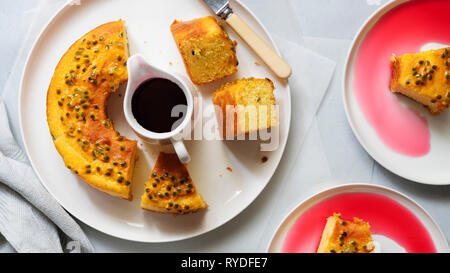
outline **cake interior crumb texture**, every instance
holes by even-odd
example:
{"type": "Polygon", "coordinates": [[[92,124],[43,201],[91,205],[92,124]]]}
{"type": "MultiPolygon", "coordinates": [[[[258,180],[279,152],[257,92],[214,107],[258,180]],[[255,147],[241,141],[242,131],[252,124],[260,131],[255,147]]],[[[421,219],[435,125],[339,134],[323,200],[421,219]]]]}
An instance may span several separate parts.
{"type": "Polygon", "coordinates": [[[189,21],[183,22],[176,21],[172,24],[171,28],[173,35],[186,67],[187,72],[194,83],[200,85],[212,82],[234,74],[238,71],[237,67],[238,63],[236,53],[236,45],[219,25],[214,17],[210,16],[189,21]]]}
{"type": "Polygon", "coordinates": [[[230,132],[237,136],[275,127],[279,125],[274,92],[275,88],[273,82],[269,79],[258,79],[250,78],[235,81],[224,85],[215,92],[213,96],[213,101],[217,108],[217,115],[218,121],[221,126],[223,136],[230,136],[230,132]]]}

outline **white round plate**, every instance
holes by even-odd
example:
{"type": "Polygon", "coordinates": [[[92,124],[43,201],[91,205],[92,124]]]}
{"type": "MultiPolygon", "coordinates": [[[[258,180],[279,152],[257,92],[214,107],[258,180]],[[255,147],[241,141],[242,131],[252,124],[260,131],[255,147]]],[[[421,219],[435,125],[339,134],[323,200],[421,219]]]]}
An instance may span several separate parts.
{"type": "MultiPolygon", "coordinates": [[[[130,202],[110,197],[90,187],[66,169],[60,156],[53,145],[46,120],[46,93],[56,64],[73,42],[97,26],[106,22],[124,19],[128,30],[131,54],[141,53],[153,64],[167,70],[186,75],[185,68],[170,31],[170,25],[175,19],[188,20],[213,14],[201,0],[108,0],[82,0],[80,5],[67,5],[53,17],[36,42],[30,55],[23,76],[19,103],[22,135],[31,164],[47,189],[66,210],[91,227],[116,237],[139,242],[167,242],[187,239],[210,231],[224,224],[241,212],[254,201],[268,183],[277,168],[285,148],[289,130],[291,110],[290,89],[286,82],[281,82],[264,66],[256,66],[257,56],[228,28],[231,38],[238,41],[237,54],[240,62],[238,75],[225,80],[246,77],[267,77],[273,79],[276,89],[275,94],[280,107],[280,135],[278,148],[273,152],[260,152],[260,143],[247,141],[228,142],[218,141],[187,141],[187,147],[193,159],[188,168],[199,191],[210,207],[207,211],[191,215],[176,217],[145,212],[140,209],[140,198],[144,190],[144,182],[148,179],[161,147],[148,145],[139,141],[133,191],[134,201],[130,202]],[[260,160],[265,155],[270,159],[265,163],[260,160]]],[[[118,131],[132,139],[138,139],[127,125],[122,110],[123,88],[109,100],[108,111],[118,131]]],[[[276,48],[269,34],[255,16],[238,1],[231,1],[232,8],[271,45],[276,48]]],[[[222,83],[216,83],[200,88],[205,108],[212,103],[212,92],[222,83]]],[[[203,121],[215,120],[214,111],[203,121]]]]}
{"type": "MultiPolygon", "coordinates": [[[[301,215],[314,206],[331,197],[348,193],[369,193],[381,195],[389,198],[397,202],[413,213],[422,224],[428,232],[433,242],[438,253],[444,252],[445,253],[449,252],[449,245],[444,235],[432,217],[418,204],[406,196],[394,190],[381,186],[366,184],[349,184],[328,189],[317,194],[307,199],[294,209],[289,214],[283,221],[277,229],[270,243],[267,251],[270,253],[280,253],[288,233],[301,215]]],[[[381,240],[385,245],[380,248],[386,250],[383,252],[393,252],[403,249],[391,241],[390,246],[390,248],[386,248],[386,243],[390,240],[383,236],[375,235],[375,240],[381,240]]],[[[345,217],[358,217],[358,215],[342,215],[345,217]]],[[[369,223],[374,226],[377,223],[369,223]]]]}
{"type": "MultiPolygon", "coordinates": [[[[427,120],[431,136],[430,144],[431,148],[428,154],[420,157],[411,157],[398,153],[387,146],[366,118],[360,107],[356,97],[356,93],[353,85],[354,77],[354,69],[355,63],[360,46],[368,33],[378,21],[382,17],[393,9],[412,0],[400,0],[389,2],[372,15],[361,28],[354,40],[347,58],[343,82],[343,98],[347,117],[353,131],[359,141],[366,151],[380,164],[387,169],[396,174],[409,180],[425,184],[436,185],[450,185],[450,169],[444,167],[438,162],[446,162],[450,153],[450,130],[448,130],[448,121],[450,118],[450,111],[447,111],[436,117],[429,114],[428,110],[417,103],[401,96],[397,97],[403,105],[417,112],[427,120]]],[[[424,50],[428,44],[424,44],[424,50]]]]}

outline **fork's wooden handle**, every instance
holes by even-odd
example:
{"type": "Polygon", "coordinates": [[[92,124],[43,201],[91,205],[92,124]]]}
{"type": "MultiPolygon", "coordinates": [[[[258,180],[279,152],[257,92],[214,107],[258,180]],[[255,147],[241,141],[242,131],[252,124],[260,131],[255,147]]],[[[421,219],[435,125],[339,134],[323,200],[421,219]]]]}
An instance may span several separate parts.
{"type": "Polygon", "coordinates": [[[273,72],[279,77],[283,79],[286,79],[290,77],[292,73],[292,69],[269,45],[265,42],[236,14],[232,14],[226,21],[233,29],[256,53],[273,72]]]}

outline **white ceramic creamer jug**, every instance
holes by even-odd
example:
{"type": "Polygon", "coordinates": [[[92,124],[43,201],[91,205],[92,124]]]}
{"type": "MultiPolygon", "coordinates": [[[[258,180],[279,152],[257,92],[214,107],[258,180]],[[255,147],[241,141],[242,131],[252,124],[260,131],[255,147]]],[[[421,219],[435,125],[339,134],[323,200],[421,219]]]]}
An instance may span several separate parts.
{"type": "MultiPolygon", "coordinates": [[[[164,71],[152,65],[139,53],[130,57],[127,62],[128,72],[128,83],[124,100],[124,113],[127,121],[137,135],[148,143],[166,145],[172,143],[181,162],[185,164],[191,161],[190,156],[181,137],[185,130],[192,130],[193,126],[194,102],[194,96],[198,100],[199,94],[191,84],[180,76],[164,71]],[[186,98],[187,104],[182,122],[169,132],[163,133],[157,133],[146,129],[140,125],[133,114],[132,104],[133,96],[140,85],[152,79],[163,79],[168,80],[176,84],[183,91],[186,98]]],[[[162,92],[149,90],[145,92],[162,92]]],[[[148,118],[158,119],[158,116],[148,118]]]]}

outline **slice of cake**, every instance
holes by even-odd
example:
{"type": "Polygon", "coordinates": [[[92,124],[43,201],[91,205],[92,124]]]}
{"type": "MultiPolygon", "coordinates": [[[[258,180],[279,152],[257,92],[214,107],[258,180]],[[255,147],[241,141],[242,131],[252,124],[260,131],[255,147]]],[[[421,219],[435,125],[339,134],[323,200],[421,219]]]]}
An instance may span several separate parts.
{"type": "Polygon", "coordinates": [[[375,245],[373,240],[372,240],[369,223],[363,221],[357,218],[352,221],[347,221],[343,220],[340,214],[335,214],[328,218],[325,226],[317,253],[372,253],[375,249],[375,245]]]}
{"type": "Polygon", "coordinates": [[[393,56],[391,60],[392,66],[392,79],[390,85],[392,92],[397,92],[407,96],[428,107],[430,111],[434,116],[449,108],[450,92],[450,56],[449,54],[450,48],[437,49],[415,54],[406,54],[399,57],[393,56]]]}
{"type": "Polygon", "coordinates": [[[276,108],[276,102],[274,94],[274,83],[269,79],[258,79],[250,78],[235,81],[224,85],[213,94],[213,102],[216,107],[216,111],[217,117],[223,136],[236,136],[274,127],[278,125],[278,118],[276,108]]]}
{"type": "Polygon", "coordinates": [[[212,82],[234,74],[238,71],[237,67],[238,63],[235,47],[235,42],[232,41],[224,30],[219,25],[214,17],[206,17],[184,22],[175,21],[171,26],[171,30],[186,67],[187,72],[194,83],[200,85],[212,82]]]}
{"type": "Polygon", "coordinates": [[[150,178],[145,185],[146,186],[144,195],[142,196],[141,207],[146,210],[167,214],[183,215],[196,212],[207,208],[208,206],[199,195],[186,167],[180,161],[176,154],[160,153],[150,178]]]}

